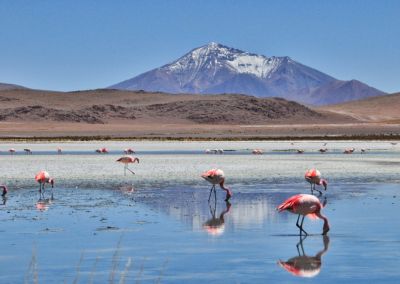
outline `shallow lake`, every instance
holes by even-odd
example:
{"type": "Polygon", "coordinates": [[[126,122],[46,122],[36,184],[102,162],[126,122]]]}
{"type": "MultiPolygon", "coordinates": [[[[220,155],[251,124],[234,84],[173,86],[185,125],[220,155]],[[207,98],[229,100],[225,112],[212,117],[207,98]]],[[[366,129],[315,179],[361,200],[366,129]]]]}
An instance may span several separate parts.
{"type": "Polygon", "coordinates": [[[1,250],[0,255],[0,283],[147,283],[290,283],[294,282],[351,283],[386,282],[398,283],[400,279],[400,219],[398,213],[400,206],[400,145],[393,145],[389,142],[368,142],[346,141],[328,142],[326,146],[318,141],[285,142],[136,142],[0,144],[0,156],[1,182],[9,187],[8,197],[0,207],[1,250]],[[323,211],[332,226],[327,238],[322,236],[322,221],[306,219],[305,228],[311,235],[302,240],[295,225],[297,216],[287,212],[278,213],[275,208],[292,194],[309,193],[309,186],[303,178],[305,169],[317,167],[329,182],[328,191],[320,198],[327,203],[323,211]],[[217,189],[217,201],[207,202],[210,186],[199,177],[201,173],[215,166],[225,171],[226,184],[235,193],[229,203],[224,202],[224,192],[217,189]],[[41,169],[46,169],[56,180],[54,201],[39,201],[38,187],[33,176],[41,169]],[[127,147],[133,147],[141,163],[129,166],[136,174],[124,174],[123,165],[115,162],[127,147]],[[224,149],[224,155],[204,154],[204,149],[224,149]],[[108,147],[110,154],[95,154],[94,149],[108,147]],[[263,148],[265,155],[251,155],[251,149],[263,148]],[[346,155],[341,152],[348,147],[357,148],[353,154],[346,155]],[[15,148],[18,152],[12,156],[6,152],[10,148],[15,148]],[[23,148],[31,148],[32,155],[23,154],[23,148]],[[330,149],[322,155],[317,150],[323,147],[330,149]],[[63,155],[56,154],[56,147],[62,147],[63,155]],[[297,154],[295,149],[305,149],[305,154],[297,154]],[[361,148],[367,149],[365,154],[360,153],[361,148]]]}

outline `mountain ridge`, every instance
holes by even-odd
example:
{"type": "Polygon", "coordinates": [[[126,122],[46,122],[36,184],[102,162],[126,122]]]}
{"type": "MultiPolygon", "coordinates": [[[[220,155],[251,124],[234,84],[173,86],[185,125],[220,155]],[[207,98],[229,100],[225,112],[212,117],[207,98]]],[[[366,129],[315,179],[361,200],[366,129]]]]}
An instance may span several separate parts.
{"type": "Polygon", "coordinates": [[[307,104],[323,105],[331,101],[330,94],[339,102],[385,94],[380,91],[360,82],[357,90],[353,90],[350,83],[338,90],[336,81],[340,81],[331,76],[300,63],[287,56],[277,57],[273,56],[269,57],[247,52],[220,44],[212,42],[206,45],[193,49],[173,62],[151,70],[129,79],[113,85],[108,88],[124,90],[143,90],[153,92],[158,91],[172,93],[214,94],[231,93],[238,93],[263,97],[281,97],[307,104]],[[360,95],[358,90],[364,90],[360,95]]]}

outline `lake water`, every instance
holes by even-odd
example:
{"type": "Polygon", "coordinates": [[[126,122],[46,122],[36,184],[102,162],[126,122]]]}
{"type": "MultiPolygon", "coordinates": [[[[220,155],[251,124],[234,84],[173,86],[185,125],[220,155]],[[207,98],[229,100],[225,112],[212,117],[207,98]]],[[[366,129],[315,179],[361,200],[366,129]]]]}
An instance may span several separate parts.
{"type": "Polygon", "coordinates": [[[0,283],[147,283],[294,283],[299,282],[342,283],[398,283],[400,279],[399,191],[400,175],[400,146],[385,142],[341,141],[324,143],[315,141],[289,142],[135,142],[78,143],[0,144],[1,182],[9,186],[8,197],[0,212],[1,251],[0,256],[0,283]],[[317,167],[329,181],[328,191],[320,199],[327,202],[323,211],[330,221],[331,230],[325,239],[322,235],[322,221],[306,219],[305,228],[311,235],[301,241],[295,224],[297,216],[286,212],[278,213],[275,208],[289,196],[300,193],[309,193],[309,187],[303,178],[305,169],[317,167]],[[210,185],[200,178],[201,173],[213,167],[224,169],[226,176],[226,183],[233,191],[234,195],[229,203],[224,202],[224,192],[218,189],[217,202],[207,202],[210,185]],[[55,201],[38,203],[38,187],[33,176],[41,169],[47,169],[56,180],[55,201]],[[114,161],[121,156],[121,149],[133,147],[141,162],[130,166],[137,175],[124,174],[123,165],[114,161]],[[224,155],[204,154],[204,149],[225,149],[224,155]],[[356,153],[349,155],[342,154],[343,148],[356,147],[356,153]],[[108,147],[110,154],[95,154],[94,149],[108,147]],[[265,149],[265,154],[257,156],[250,153],[253,148],[265,149]],[[322,155],[316,150],[325,146],[330,150],[322,155]],[[31,148],[33,155],[23,155],[23,148],[31,148]],[[5,151],[12,147],[18,151],[12,156],[5,151]],[[63,155],[57,155],[55,151],[57,147],[63,147],[63,155]],[[305,149],[304,155],[293,152],[297,148],[305,149]],[[358,151],[362,148],[368,149],[364,155],[358,151]]]}

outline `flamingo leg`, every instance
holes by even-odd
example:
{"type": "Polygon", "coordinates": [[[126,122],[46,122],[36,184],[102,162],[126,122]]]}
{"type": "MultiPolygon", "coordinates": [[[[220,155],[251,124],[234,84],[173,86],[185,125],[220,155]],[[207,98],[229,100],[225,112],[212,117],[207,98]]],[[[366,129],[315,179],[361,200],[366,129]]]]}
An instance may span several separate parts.
{"type": "Polygon", "coordinates": [[[216,188],[214,184],[214,194],[215,204],[217,199],[216,194],[216,188]]]}
{"type": "Polygon", "coordinates": [[[125,163],[124,168],[124,176],[126,176],[127,163],[126,165],[125,163]]]}
{"type": "Polygon", "coordinates": [[[51,188],[51,200],[54,200],[53,189],[53,185],[51,188]]]}
{"type": "Polygon", "coordinates": [[[213,185],[210,190],[208,201],[209,203],[211,196],[211,194],[215,188],[215,185],[213,185]]]}
{"type": "Polygon", "coordinates": [[[299,214],[296,222],[296,225],[300,230],[300,226],[299,222],[300,218],[300,214],[299,214]]]}
{"type": "Polygon", "coordinates": [[[39,200],[43,199],[42,198],[42,190],[41,183],[39,183],[39,200]]]}
{"type": "Polygon", "coordinates": [[[125,168],[133,174],[135,174],[133,171],[128,168],[128,166],[125,168]]]}
{"type": "Polygon", "coordinates": [[[303,224],[305,217],[304,215],[303,215],[300,226],[300,236],[302,231],[303,232],[304,232],[307,237],[308,233],[303,229],[303,224]]]}

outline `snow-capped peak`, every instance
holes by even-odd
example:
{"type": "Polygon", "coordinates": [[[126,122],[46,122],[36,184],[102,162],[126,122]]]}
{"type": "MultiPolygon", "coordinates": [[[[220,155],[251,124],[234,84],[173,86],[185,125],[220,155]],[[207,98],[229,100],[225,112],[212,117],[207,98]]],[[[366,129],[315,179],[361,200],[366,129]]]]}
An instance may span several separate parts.
{"type": "Polygon", "coordinates": [[[162,68],[174,73],[179,73],[188,71],[192,73],[196,73],[201,70],[213,69],[215,73],[216,68],[227,68],[234,73],[245,73],[254,75],[260,78],[266,78],[279,66],[283,59],[279,57],[268,57],[254,54],[231,48],[215,42],[211,42],[208,44],[195,49],[194,49],[177,60],[168,65],[163,66],[162,68]]]}

